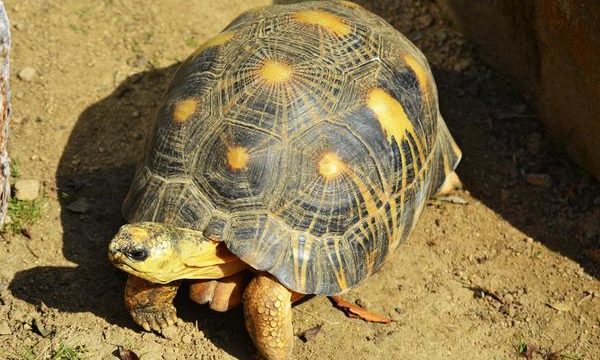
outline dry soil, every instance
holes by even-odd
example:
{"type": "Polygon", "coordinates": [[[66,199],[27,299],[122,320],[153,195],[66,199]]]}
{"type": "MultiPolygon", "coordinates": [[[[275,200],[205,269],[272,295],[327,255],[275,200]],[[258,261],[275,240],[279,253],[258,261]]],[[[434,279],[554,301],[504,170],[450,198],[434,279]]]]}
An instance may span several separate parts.
{"type": "MultiPolygon", "coordinates": [[[[306,342],[296,338],[294,359],[513,359],[528,355],[533,359],[600,359],[600,250],[600,190],[597,183],[553,149],[528,102],[506,78],[481,63],[470,43],[449,27],[434,4],[426,0],[360,1],[390,22],[422,48],[432,64],[439,89],[441,110],[465,154],[458,171],[466,187],[448,201],[430,200],[412,236],[371,280],[344,297],[395,319],[390,325],[380,325],[347,318],[325,298],[313,298],[294,307],[294,329],[297,334],[321,324],[320,334],[306,342]]],[[[13,114],[9,152],[19,163],[21,178],[38,179],[44,186],[46,208],[40,221],[28,229],[27,235],[5,233],[0,240],[0,359],[56,359],[71,350],[87,359],[115,359],[118,346],[130,349],[145,359],[250,359],[255,355],[239,309],[221,315],[192,303],[183,294],[176,299],[181,322],[169,339],[141,331],[128,316],[121,301],[125,276],[111,266],[106,257],[106,244],[123,222],[119,210],[151,119],[175,66],[243,10],[271,1],[137,0],[6,0],[13,37],[12,64],[13,114]],[[19,80],[16,73],[29,66],[36,70],[31,81],[19,80]]]]}

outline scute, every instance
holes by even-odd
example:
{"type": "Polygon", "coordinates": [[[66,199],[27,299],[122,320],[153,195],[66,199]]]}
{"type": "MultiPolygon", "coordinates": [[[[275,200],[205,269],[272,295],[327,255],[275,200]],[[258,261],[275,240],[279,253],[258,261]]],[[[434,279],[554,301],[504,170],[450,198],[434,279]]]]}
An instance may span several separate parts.
{"type": "Polygon", "coordinates": [[[169,88],[148,141],[145,154],[122,209],[129,222],[154,221],[197,230],[207,237],[225,242],[230,251],[256,269],[269,272],[288,288],[301,293],[336,294],[359,284],[380,268],[387,256],[409,235],[428,197],[437,191],[446,177],[457,166],[461,154],[438,111],[436,86],[425,58],[413,44],[382,19],[358,6],[343,2],[325,1],[263,7],[240,15],[222,33],[205,44],[181,65],[169,88]]]}
{"type": "Polygon", "coordinates": [[[280,140],[269,134],[252,127],[224,122],[205,137],[203,141],[196,144],[194,159],[191,162],[193,183],[206,194],[217,208],[229,213],[235,211],[253,210],[266,207],[271,195],[278,183],[278,171],[283,168],[283,146],[280,140]],[[237,168],[228,162],[233,160],[228,155],[235,148],[243,148],[247,156],[245,167],[237,168]]]}
{"type": "Polygon", "coordinates": [[[376,156],[348,129],[339,125],[325,123],[314,127],[296,138],[288,147],[288,168],[297,169],[298,174],[285,182],[283,192],[287,195],[271,206],[270,210],[295,230],[308,232],[314,236],[333,235],[342,235],[347,229],[361,218],[367,217],[381,205],[380,195],[383,190],[383,184],[372,159],[376,156]],[[319,162],[331,153],[339,162],[339,176],[330,179],[320,173],[319,162]]]}

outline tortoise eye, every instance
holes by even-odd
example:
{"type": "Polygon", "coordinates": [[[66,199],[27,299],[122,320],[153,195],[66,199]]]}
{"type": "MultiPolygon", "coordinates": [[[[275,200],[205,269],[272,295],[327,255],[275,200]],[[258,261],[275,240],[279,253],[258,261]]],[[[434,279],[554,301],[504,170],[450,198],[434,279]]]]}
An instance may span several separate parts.
{"type": "Polygon", "coordinates": [[[141,261],[145,260],[148,256],[148,251],[144,248],[132,248],[134,249],[129,249],[125,251],[126,256],[133,260],[140,261],[141,261]]]}

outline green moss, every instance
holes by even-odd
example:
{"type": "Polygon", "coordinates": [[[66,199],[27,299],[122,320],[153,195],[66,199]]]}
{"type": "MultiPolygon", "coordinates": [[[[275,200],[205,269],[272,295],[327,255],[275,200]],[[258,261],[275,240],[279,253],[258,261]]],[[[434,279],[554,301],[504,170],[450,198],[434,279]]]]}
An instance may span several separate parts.
{"type": "Polygon", "coordinates": [[[10,218],[10,222],[4,225],[4,232],[18,233],[37,222],[41,217],[46,205],[46,198],[41,197],[33,201],[24,201],[13,198],[9,201],[8,208],[8,215],[10,218]]]}
{"type": "Polygon", "coordinates": [[[52,355],[51,360],[80,360],[85,359],[85,355],[87,351],[84,346],[74,346],[74,347],[63,344],[60,344],[58,348],[52,355]]]}

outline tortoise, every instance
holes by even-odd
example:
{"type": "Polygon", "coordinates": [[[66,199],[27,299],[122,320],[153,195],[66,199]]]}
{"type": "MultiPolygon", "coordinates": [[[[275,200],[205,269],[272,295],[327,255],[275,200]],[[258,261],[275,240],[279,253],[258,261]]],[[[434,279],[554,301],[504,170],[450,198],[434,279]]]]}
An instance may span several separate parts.
{"type": "Polygon", "coordinates": [[[116,267],[129,273],[125,291],[125,303],[135,322],[147,330],[162,331],[177,320],[172,301],[182,280],[190,280],[190,298],[217,311],[225,311],[243,302],[246,327],[260,354],[267,359],[288,359],[293,347],[291,303],[306,294],[329,295],[342,293],[368,279],[409,234],[429,197],[452,189],[460,183],[454,171],[462,155],[439,112],[436,85],[425,57],[409,40],[380,17],[349,1],[314,1],[288,5],[274,5],[246,11],[184,61],[172,79],[147,140],[144,154],[123,204],[123,214],[128,223],[122,226],[109,245],[109,258],[116,267]]]}

